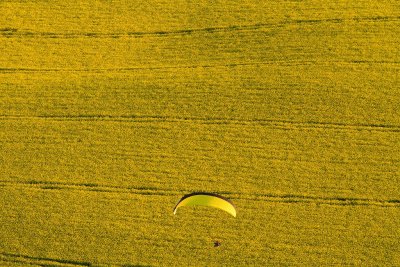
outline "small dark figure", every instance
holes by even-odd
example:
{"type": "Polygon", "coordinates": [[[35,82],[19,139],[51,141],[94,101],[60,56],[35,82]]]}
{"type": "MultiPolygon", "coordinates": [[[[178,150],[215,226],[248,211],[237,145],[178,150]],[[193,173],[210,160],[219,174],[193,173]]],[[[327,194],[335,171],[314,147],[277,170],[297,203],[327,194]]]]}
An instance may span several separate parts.
{"type": "Polygon", "coordinates": [[[219,247],[221,244],[222,243],[218,241],[214,241],[214,247],[219,247]]]}

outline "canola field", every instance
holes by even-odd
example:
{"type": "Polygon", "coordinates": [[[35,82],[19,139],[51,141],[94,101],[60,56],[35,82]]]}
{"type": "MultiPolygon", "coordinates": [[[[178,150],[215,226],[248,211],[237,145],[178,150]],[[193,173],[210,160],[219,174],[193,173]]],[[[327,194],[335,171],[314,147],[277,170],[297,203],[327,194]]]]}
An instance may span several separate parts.
{"type": "Polygon", "coordinates": [[[285,1],[185,1],[92,1],[26,1],[6,0],[0,2],[0,266],[378,266],[400,266],[400,4],[396,1],[285,1]],[[182,195],[198,191],[218,193],[230,199],[236,206],[237,218],[220,210],[204,207],[181,207],[174,216],[173,208],[182,195]],[[222,242],[220,247],[212,246],[215,240],[222,242]]]}

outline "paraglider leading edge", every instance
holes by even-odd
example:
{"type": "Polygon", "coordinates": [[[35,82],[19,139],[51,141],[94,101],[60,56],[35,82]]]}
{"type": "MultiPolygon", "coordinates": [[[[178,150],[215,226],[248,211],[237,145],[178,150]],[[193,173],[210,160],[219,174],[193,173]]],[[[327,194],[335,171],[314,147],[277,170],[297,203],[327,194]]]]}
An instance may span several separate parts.
{"type": "Polygon", "coordinates": [[[174,208],[173,211],[174,214],[176,214],[177,209],[180,203],[184,200],[190,197],[195,196],[200,196],[202,195],[215,197],[223,200],[227,202],[232,206],[234,210],[234,214],[232,214],[235,218],[236,216],[236,208],[232,201],[220,195],[214,193],[202,192],[195,192],[183,196],[178,202],[174,208]]]}

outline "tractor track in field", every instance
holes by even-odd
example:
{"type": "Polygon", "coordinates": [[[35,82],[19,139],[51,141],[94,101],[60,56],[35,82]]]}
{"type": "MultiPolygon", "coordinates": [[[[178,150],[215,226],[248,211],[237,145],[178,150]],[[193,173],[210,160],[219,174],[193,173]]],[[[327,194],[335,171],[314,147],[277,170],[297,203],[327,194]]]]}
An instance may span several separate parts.
{"type": "Polygon", "coordinates": [[[147,31],[149,32],[134,31],[105,33],[97,32],[72,32],[68,33],[46,32],[33,31],[28,29],[21,30],[16,28],[0,28],[0,37],[7,38],[60,38],[64,39],[75,38],[132,38],[155,37],[182,36],[196,34],[209,34],[225,32],[258,31],[257,30],[282,28],[291,25],[299,25],[310,24],[310,25],[326,23],[347,23],[351,22],[356,23],[365,22],[369,23],[386,22],[396,22],[400,20],[400,16],[376,16],[374,17],[364,17],[342,18],[310,19],[288,19],[274,23],[260,23],[244,25],[219,26],[202,28],[182,29],[159,31],[147,31]]]}
{"type": "MultiPolygon", "coordinates": [[[[72,266],[70,267],[77,266],[109,266],[109,264],[92,264],[91,262],[74,260],[57,258],[43,257],[21,254],[4,252],[0,252],[0,264],[3,260],[3,262],[15,263],[19,264],[35,266],[49,267],[58,266],[63,267],[72,266]]],[[[112,266],[129,266],[131,265],[112,264],[112,266]]]]}
{"type": "Polygon", "coordinates": [[[400,132],[400,126],[395,125],[383,124],[351,123],[328,122],[308,121],[294,121],[274,119],[247,119],[225,118],[181,117],[162,116],[142,115],[123,116],[91,115],[71,115],[29,116],[18,116],[0,115],[0,120],[38,119],[60,121],[99,121],[122,122],[192,122],[207,124],[216,124],[251,125],[257,125],[275,128],[293,128],[310,129],[314,128],[329,129],[340,129],[347,130],[368,131],[391,132],[400,132]]]}
{"type": "MultiPolygon", "coordinates": [[[[243,193],[221,192],[214,192],[227,196],[232,199],[242,200],[259,201],[270,203],[293,204],[327,205],[340,206],[367,206],[390,207],[400,208],[400,199],[382,199],[360,198],[340,196],[334,197],[326,197],[309,195],[291,194],[253,193],[255,194],[243,193]]],[[[66,190],[89,191],[101,193],[118,193],[140,195],[149,195],[172,196],[178,197],[188,192],[182,191],[161,189],[154,187],[138,187],[106,185],[91,183],[74,183],[60,182],[38,181],[33,180],[29,181],[12,181],[2,180],[0,183],[0,187],[9,187],[42,190],[66,190]]]]}
{"type": "Polygon", "coordinates": [[[373,64],[386,65],[393,65],[397,67],[400,63],[399,61],[393,60],[360,60],[336,61],[332,60],[326,61],[308,60],[295,60],[291,61],[285,60],[273,60],[269,61],[260,61],[238,62],[207,64],[180,65],[158,66],[138,66],[114,68],[40,68],[7,67],[0,67],[0,74],[15,73],[59,73],[57,72],[66,73],[102,73],[119,72],[117,73],[140,71],[149,71],[180,69],[196,69],[200,68],[204,69],[221,68],[227,68],[242,67],[278,65],[279,66],[297,66],[318,65],[322,66],[335,64],[342,65],[366,65],[368,66],[373,64]]]}

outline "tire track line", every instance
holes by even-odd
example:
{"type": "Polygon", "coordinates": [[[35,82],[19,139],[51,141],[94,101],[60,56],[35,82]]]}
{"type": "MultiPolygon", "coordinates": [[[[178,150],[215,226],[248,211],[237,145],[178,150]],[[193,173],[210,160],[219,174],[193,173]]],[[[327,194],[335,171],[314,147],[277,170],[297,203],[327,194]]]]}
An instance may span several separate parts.
{"type": "MultiPolygon", "coordinates": [[[[231,199],[257,201],[285,204],[306,204],[321,205],[344,206],[367,206],[390,207],[400,208],[400,199],[378,199],[364,198],[342,197],[324,197],[308,195],[294,194],[261,194],[257,193],[253,194],[245,193],[221,192],[216,192],[230,197],[231,199]]],[[[48,182],[42,181],[0,181],[0,187],[22,187],[43,190],[67,190],[90,191],[102,193],[122,193],[138,195],[151,195],[174,196],[180,196],[187,193],[183,191],[164,190],[152,187],[129,187],[105,185],[96,184],[78,183],[48,182]]]]}
{"type": "Polygon", "coordinates": [[[165,191],[158,188],[152,187],[129,187],[109,185],[104,185],[93,183],[74,183],[60,182],[38,181],[33,180],[29,181],[12,181],[2,180],[0,183],[0,187],[25,187],[34,189],[47,190],[69,190],[86,191],[90,191],[102,193],[125,193],[129,194],[152,195],[173,195],[180,194],[180,192],[170,191],[165,191]]]}
{"type": "Polygon", "coordinates": [[[389,207],[393,207],[400,208],[400,199],[391,199],[387,200],[377,199],[359,198],[339,197],[322,197],[302,195],[286,195],[264,194],[257,194],[253,197],[232,197],[232,199],[245,199],[253,201],[260,201],[289,204],[303,203],[304,204],[311,204],[319,206],[321,205],[340,206],[368,206],[389,207]]]}
{"type": "Polygon", "coordinates": [[[272,65],[283,66],[301,66],[316,65],[320,66],[336,64],[363,65],[379,64],[383,65],[396,65],[396,68],[400,63],[399,61],[387,61],[383,60],[379,61],[367,60],[335,61],[309,61],[303,60],[299,61],[279,60],[274,61],[252,62],[236,62],[220,64],[187,65],[167,66],[123,67],[125,68],[96,68],[78,69],[56,68],[20,68],[12,67],[0,68],[0,74],[17,73],[42,73],[61,72],[78,73],[82,72],[89,73],[99,73],[114,72],[118,73],[125,72],[130,72],[148,70],[191,69],[202,68],[230,68],[244,66],[242,67],[251,66],[268,66],[272,65]]]}
{"type": "Polygon", "coordinates": [[[357,22],[369,22],[373,23],[382,22],[389,22],[398,21],[400,18],[399,16],[378,16],[374,17],[365,17],[343,18],[311,19],[298,19],[281,21],[276,23],[258,23],[247,25],[235,25],[224,27],[208,27],[204,28],[182,29],[166,31],[134,32],[121,32],[111,33],[89,32],[64,33],[48,32],[38,32],[26,30],[20,30],[16,28],[4,28],[0,29],[0,36],[7,38],[25,38],[29,37],[40,38],[107,38],[123,38],[161,37],[170,36],[189,35],[197,33],[214,33],[227,32],[248,31],[252,31],[269,28],[274,29],[283,27],[287,25],[306,24],[336,23],[357,22]]]}
{"type": "MultiPolygon", "coordinates": [[[[212,68],[227,67],[227,68],[243,66],[251,66],[274,65],[284,65],[288,66],[297,65],[301,65],[322,64],[327,62],[307,61],[278,61],[248,62],[235,62],[219,64],[211,64],[189,65],[163,66],[126,67],[122,68],[97,68],[77,69],[55,68],[40,68],[42,69],[34,68],[0,68],[0,73],[16,73],[14,72],[23,73],[48,72],[69,72],[73,73],[86,72],[100,73],[111,72],[129,72],[145,70],[157,70],[180,69],[212,68]]],[[[374,63],[391,64],[396,64],[400,62],[390,62],[392,61],[385,62],[367,61],[364,63],[370,64],[374,63]]],[[[360,64],[365,62],[359,61],[350,61],[346,63],[353,64],[360,64]]]]}
{"type": "Polygon", "coordinates": [[[309,121],[294,121],[274,119],[242,119],[228,118],[206,117],[176,117],[168,116],[146,115],[117,116],[107,115],[70,115],[72,116],[55,115],[43,116],[45,115],[33,116],[0,115],[0,120],[32,120],[37,119],[57,121],[98,121],[121,122],[135,122],[139,123],[154,122],[160,123],[161,122],[186,122],[206,124],[242,125],[256,125],[270,127],[289,129],[297,128],[300,129],[329,129],[344,130],[367,131],[390,132],[400,132],[400,126],[387,124],[350,123],[309,121]]]}
{"type": "Polygon", "coordinates": [[[20,254],[8,253],[4,252],[0,252],[0,260],[10,262],[25,264],[41,266],[93,266],[92,263],[88,262],[71,260],[65,259],[59,259],[42,257],[38,257],[20,254]]]}

